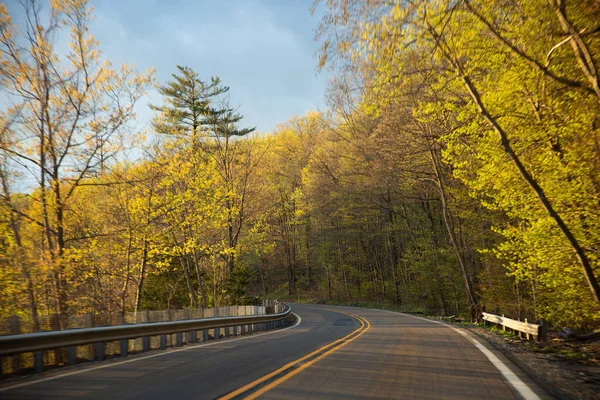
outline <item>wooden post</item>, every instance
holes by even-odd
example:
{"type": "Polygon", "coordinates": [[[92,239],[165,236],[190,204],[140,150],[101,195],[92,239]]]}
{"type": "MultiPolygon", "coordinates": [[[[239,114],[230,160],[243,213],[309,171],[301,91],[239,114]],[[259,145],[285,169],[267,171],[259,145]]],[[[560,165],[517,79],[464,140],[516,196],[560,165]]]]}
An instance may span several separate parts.
{"type": "MultiPolygon", "coordinates": [[[[530,338],[530,334],[528,333],[526,333],[526,339],[529,340],[530,338]]],[[[526,317],[524,320],[525,323],[528,323],[528,319],[526,317]]]]}
{"type": "MultiPolygon", "coordinates": [[[[506,329],[504,325],[502,323],[502,330],[504,333],[506,329]]],[[[503,320],[505,317],[505,316],[503,313],[502,316],[503,320]]]]}

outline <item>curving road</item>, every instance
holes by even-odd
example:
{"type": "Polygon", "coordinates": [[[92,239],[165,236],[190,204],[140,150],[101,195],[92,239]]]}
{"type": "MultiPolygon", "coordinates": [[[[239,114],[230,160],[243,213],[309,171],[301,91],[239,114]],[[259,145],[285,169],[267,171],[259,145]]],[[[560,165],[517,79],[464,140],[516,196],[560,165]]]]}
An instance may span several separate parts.
{"type": "Polygon", "coordinates": [[[66,368],[22,381],[9,383],[0,388],[0,399],[174,399],[252,398],[271,399],[401,398],[410,399],[520,399],[551,398],[525,376],[512,364],[464,331],[416,317],[390,312],[342,307],[307,305],[293,305],[292,309],[301,319],[299,324],[285,330],[185,347],[163,352],[146,353],[128,358],[66,368]]]}

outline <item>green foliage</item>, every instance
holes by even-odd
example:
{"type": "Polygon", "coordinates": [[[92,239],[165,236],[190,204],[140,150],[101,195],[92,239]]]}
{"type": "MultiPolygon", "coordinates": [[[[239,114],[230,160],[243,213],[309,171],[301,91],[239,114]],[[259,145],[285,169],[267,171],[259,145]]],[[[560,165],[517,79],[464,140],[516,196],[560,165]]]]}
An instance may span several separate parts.
{"type": "MultiPolygon", "coordinates": [[[[364,107],[372,116],[385,120],[400,105],[405,105],[417,122],[440,147],[452,176],[460,181],[466,191],[488,209],[491,225],[478,227],[487,239],[467,242],[478,255],[463,254],[465,265],[478,258],[473,280],[484,306],[521,315],[549,318],[557,323],[579,327],[597,326],[600,316],[597,282],[600,265],[597,255],[598,238],[598,145],[599,93],[595,62],[600,51],[598,35],[584,33],[595,29],[599,8],[590,1],[573,1],[563,6],[541,1],[467,1],[461,2],[427,1],[382,3],[369,7],[357,1],[327,3],[329,11],[320,28],[323,50],[322,60],[332,60],[341,71],[360,77],[365,86],[364,107]],[[516,304],[507,301],[510,296],[516,297],[516,304]]],[[[463,220],[464,210],[478,210],[453,195],[451,232],[464,223],[471,229],[486,217],[473,215],[463,220]]],[[[410,130],[411,118],[407,118],[403,129],[410,130]]],[[[461,188],[446,177],[452,187],[461,188]]]]}
{"type": "MultiPolygon", "coordinates": [[[[152,82],[152,71],[139,75],[126,65],[119,72],[100,62],[96,44],[84,28],[92,16],[85,2],[75,2],[75,45],[69,55],[71,79],[64,79],[60,68],[40,68],[57,62],[55,56],[21,62],[3,61],[1,81],[24,106],[5,108],[0,115],[0,285],[2,314],[67,311],[72,313],[150,308],[178,308],[254,302],[256,293],[273,298],[385,307],[441,315],[470,316],[481,310],[532,319],[544,317],[556,326],[596,327],[600,320],[600,308],[593,288],[600,272],[600,89],[598,85],[600,42],[596,26],[600,9],[596,1],[571,1],[563,8],[542,0],[373,2],[332,0],[318,33],[323,45],[322,66],[329,62],[337,73],[327,93],[328,111],[292,118],[270,135],[250,137],[255,128],[242,127],[242,117],[227,102],[228,89],[217,76],[205,82],[191,67],[180,67],[160,88],[162,104],[153,106],[156,143],[145,147],[146,157],[133,163],[117,162],[126,123],[134,118],[133,103],[152,82]],[[12,194],[17,164],[27,165],[41,185],[27,194],[12,194]],[[55,132],[32,124],[39,106],[48,108],[55,132]],[[24,95],[23,87],[32,93],[51,81],[49,104],[24,95]],[[88,65],[95,71],[93,84],[85,91],[88,65]],[[45,82],[36,71],[53,71],[45,82]]],[[[0,6],[4,37],[0,44],[9,54],[18,34],[4,7],[0,6]]],[[[73,13],[59,0],[53,3],[57,15],[73,13]]],[[[45,38],[39,37],[38,49],[50,48],[45,38]]],[[[127,138],[134,144],[142,138],[142,133],[127,138]]]]}

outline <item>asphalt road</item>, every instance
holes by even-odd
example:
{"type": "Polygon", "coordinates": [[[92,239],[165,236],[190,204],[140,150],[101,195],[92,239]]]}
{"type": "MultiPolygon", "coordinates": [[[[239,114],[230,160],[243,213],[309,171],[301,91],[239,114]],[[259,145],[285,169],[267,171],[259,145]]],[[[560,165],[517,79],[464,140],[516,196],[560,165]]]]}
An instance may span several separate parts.
{"type": "Polygon", "coordinates": [[[481,344],[474,343],[471,336],[434,322],[396,313],[344,307],[293,305],[292,310],[301,317],[301,323],[287,330],[224,340],[162,352],[145,353],[122,360],[110,360],[56,371],[9,384],[21,386],[8,389],[0,387],[0,399],[69,399],[74,398],[97,399],[210,399],[222,397],[231,398],[291,399],[392,398],[418,399],[490,399],[549,398],[546,394],[503,357],[481,344]],[[356,318],[343,313],[353,313],[356,318]]]}

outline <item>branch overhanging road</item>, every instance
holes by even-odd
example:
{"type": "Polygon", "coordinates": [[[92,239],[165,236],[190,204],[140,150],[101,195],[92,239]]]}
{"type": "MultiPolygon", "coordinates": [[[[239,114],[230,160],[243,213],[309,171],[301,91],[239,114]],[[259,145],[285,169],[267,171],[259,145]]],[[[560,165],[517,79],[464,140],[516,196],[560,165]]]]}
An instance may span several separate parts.
{"type": "Polygon", "coordinates": [[[293,305],[293,311],[302,319],[298,325],[285,330],[191,346],[154,354],[134,356],[123,361],[96,363],[65,372],[58,371],[39,379],[34,377],[27,381],[0,388],[0,399],[70,399],[74,398],[97,399],[236,399],[240,398],[281,399],[335,398],[476,399],[527,399],[550,398],[514,365],[464,331],[425,319],[391,312],[344,307],[293,305]]]}

